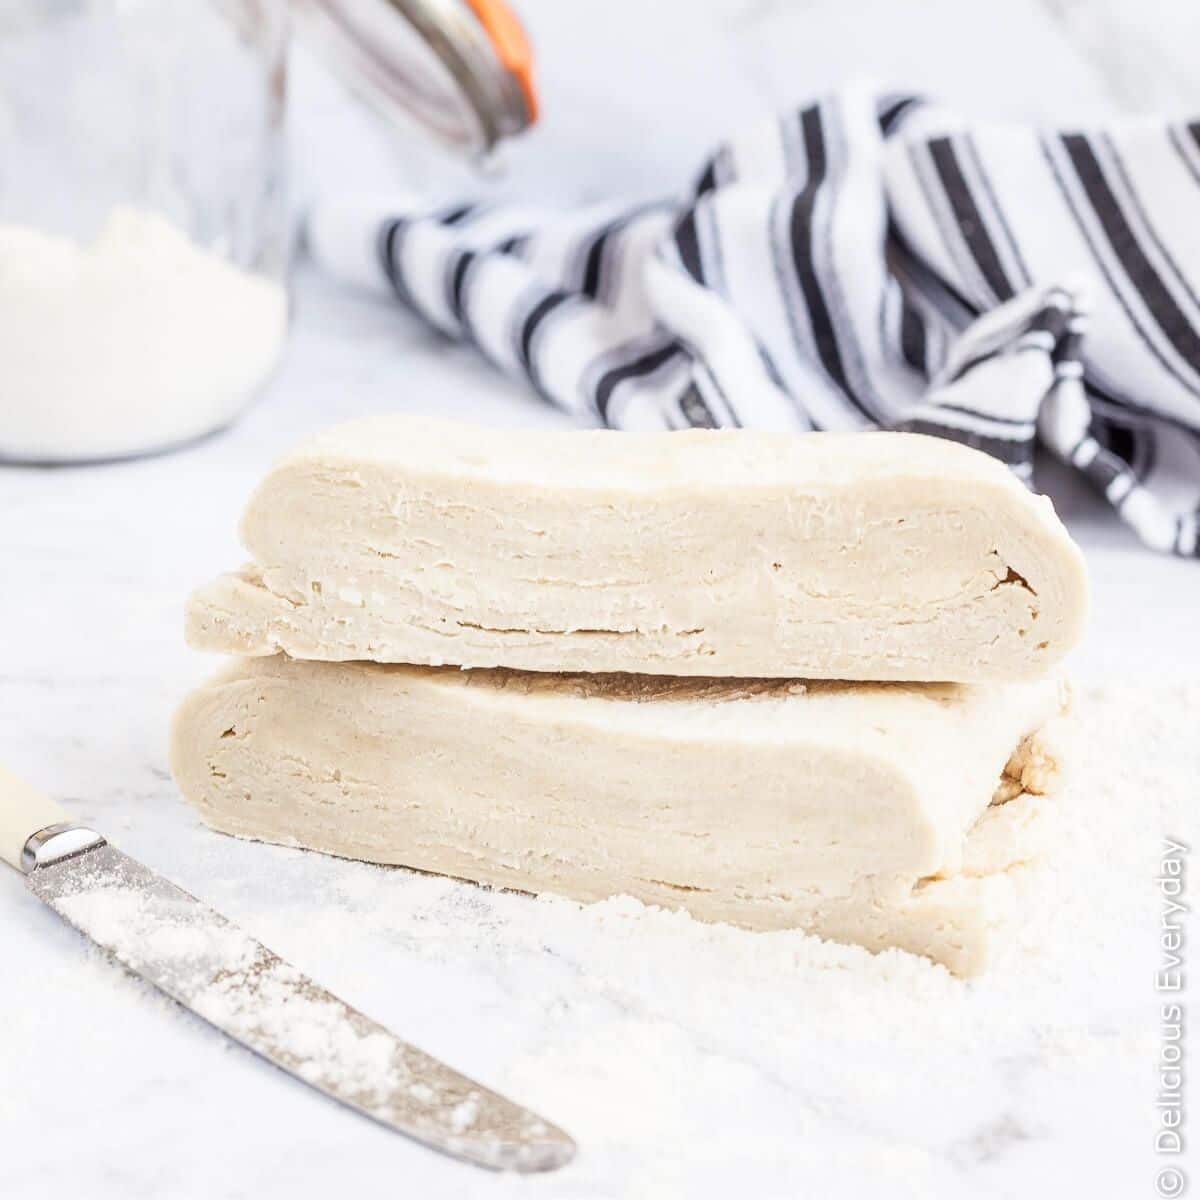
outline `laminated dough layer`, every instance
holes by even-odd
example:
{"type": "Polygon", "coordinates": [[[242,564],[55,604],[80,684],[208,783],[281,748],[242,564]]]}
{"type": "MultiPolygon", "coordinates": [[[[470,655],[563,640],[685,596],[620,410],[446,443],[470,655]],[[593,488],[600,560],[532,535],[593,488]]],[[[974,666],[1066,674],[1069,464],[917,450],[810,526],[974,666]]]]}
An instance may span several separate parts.
{"type": "Polygon", "coordinates": [[[800,683],[554,675],[371,664],[304,663],[282,657],[239,660],[187,699],[174,720],[171,757],[176,782],[210,825],[227,833],[538,893],[549,892],[587,901],[619,894],[756,929],[795,927],[876,950],[893,946],[929,956],[962,975],[979,972],[1011,900],[1008,868],[1044,848],[1049,788],[1059,757],[1046,733],[1067,705],[1064,685],[1052,679],[1003,686],[800,683]]]}
{"type": "Polygon", "coordinates": [[[1081,635],[1087,604],[1084,562],[1045,498],[1030,494],[997,460],[946,440],[892,433],[787,435],[745,431],[661,433],[496,431],[397,415],[354,423],[323,434],[272,470],[249,503],[240,532],[254,563],[199,590],[189,602],[188,637],[196,647],[254,656],[284,651],[302,659],[678,675],[978,682],[1037,677],[1064,656],[1081,635]]]}

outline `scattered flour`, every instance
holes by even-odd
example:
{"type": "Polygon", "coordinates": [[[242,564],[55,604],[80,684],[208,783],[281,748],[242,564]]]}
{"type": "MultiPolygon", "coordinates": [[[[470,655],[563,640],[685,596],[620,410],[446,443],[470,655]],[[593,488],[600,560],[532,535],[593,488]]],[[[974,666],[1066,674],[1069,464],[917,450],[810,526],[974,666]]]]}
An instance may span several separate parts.
{"type": "MultiPolygon", "coordinates": [[[[135,970],[147,968],[168,984],[171,993],[205,1019],[239,1037],[262,1037],[311,1084],[333,1088],[371,1108],[385,1109],[390,1091],[410,1074],[408,1064],[395,1054],[395,1041],[340,1003],[313,989],[303,974],[268,952],[242,930],[213,918],[206,908],[181,907],[177,916],[164,916],[163,905],[149,902],[141,890],[117,884],[61,896],[54,904],[61,914],[135,970]]],[[[409,1094],[427,1105],[438,1099],[438,1094],[425,1084],[406,1085],[409,1094]]],[[[449,1113],[451,1128],[460,1126],[459,1104],[449,1113]]]]}
{"type": "MultiPolygon", "coordinates": [[[[201,1016],[238,1037],[261,1037],[310,1083],[331,1088],[386,1117],[392,1094],[401,1087],[423,1104],[438,1101],[438,1092],[424,1084],[409,1082],[411,1072],[391,1037],[336,1000],[314,989],[303,974],[270,953],[240,929],[213,916],[207,908],[181,907],[172,914],[137,889],[101,880],[102,885],[62,896],[52,906],[133,969],[145,969],[201,1016]]],[[[447,1117],[453,1129],[459,1127],[458,1104],[447,1117]]]]}
{"type": "Polygon", "coordinates": [[[317,986],[303,974],[209,908],[150,878],[139,888],[130,872],[142,870],[106,846],[77,859],[69,872],[53,875],[46,898],[69,921],[202,1017],[316,1085],[383,1121],[399,1121],[453,1152],[478,1121],[487,1136],[481,1153],[496,1165],[528,1153],[537,1155],[546,1125],[422,1053],[397,1041],[388,1031],[317,986]],[[503,1150],[498,1133],[519,1142],[514,1151],[503,1150]]]}
{"type": "MultiPolygon", "coordinates": [[[[925,960],[894,951],[877,956],[794,933],[750,933],[617,899],[593,906],[491,891],[447,879],[204,835],[197,830],[193,855],[216,856],[205,871],[220,882],[204,894],[271,946],[380,1020],[565,1127],[582,1146],[579,1161],[556,1178],[557,1194],[577,1200],[743,1194],[774,1200],[798,1196],[985,1197],[1142,1194],[1153,1182],[1152,1125],[1159,1002],[1152,985],[1157,956],[1159,839],[1163,832],[1200,847],[1200,742],[1194,732],[1200,686],[1119,686],[1080,693],[1078,762],[1061,798],[1066,836],[1053,859],[1020,872],[1028,901],[1026,923],[986,976],[966,984],[925,960]]],[[[85,979],[107,1011],[124,1012],[134,995],[106,998],[120,978],[108,968],[85,979]]],[[[518,1181],[488,1179],[488,1192],[501,1200],[527,1196],[518,1181]]],[[[143,1021],[165,1039],[171,1022],[147,1013],[143,1021]]],[[[316,1112],[308,1128],[328,1128],[316,1112]]]]}
{"type": "Polygon", "coordinates": [[[164,924],[161,917],[152,914],[141,891],[120,884],[97,891],[81,891],[61,896],[54,905],[66,918],[99,942],[109,947],[125,962],[136,969],[147,962],[187,967],[192,971],[215,969],[216,964],[226,964],[244,969],[256,959],[255,943],[234,927],[223,923],[200,923],[181,918],[164,924]]]}
{"type": "Polygon", "coordinates": [[[1200,744],[1192,729],[1200,688],[1120,688],[1086,690],[1080,699],[1077,761],[1061,797],[1063,841],[1051,859],[1017,870],[1025,920],[984,978],[966,984],[928,961],[895,950],[878,955],[791,932],[749,933],[619,898],[589,906],[544,896],[540,900],[387,869],[326,861],[324,890],[305,936],[330,940],[351,927],[374,944],[386,939],[402,962],[420,958],[451,980],[464,962],[487,965],[501,994],[488,1010],[519,1009],[513,1023],[542,1033],[502,1061],[498,1085],[565,1125],[591,1154],[629,1155],[630,1195],[668,1194],[684,1160],[687,1178],[727,1179],[733,1189],[748,1162],[775,1162],[790,1188],[833,1188],[847,1167],[901,1195],[958,1195],[964,1169],[992,1171],[1001,1195],[1010,1166],[1056,1138],[1059,1154],[1086,1157],[1079,1179],[1095,1179],[1098,1195],[1123,1178],[1113,1164],[1136,1147],[1152,1111],[1150,1070],[1155,1050],[1158,857],[1164,832],[1200,847],[1200,744]]]}
{"type": "Polygon", "coordinates": [[[192,242],[165,219],[147,211],[118,207],[92,246],[85,246],[20,225],[0,226],[0,386],[6,399],[0,406],[0,459],[63,461],[121,456],[166,447],[211,431],[230,421],[265,380],[283,344],[288,299],[282,286],[235,266],[192,242]]]}

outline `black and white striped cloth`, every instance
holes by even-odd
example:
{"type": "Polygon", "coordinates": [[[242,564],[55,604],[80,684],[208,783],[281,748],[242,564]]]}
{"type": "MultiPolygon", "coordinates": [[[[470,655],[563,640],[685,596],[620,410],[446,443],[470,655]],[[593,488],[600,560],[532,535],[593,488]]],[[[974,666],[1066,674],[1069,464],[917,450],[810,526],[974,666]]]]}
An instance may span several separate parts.
{"type": "Polygon", "coordinates": [[[631,208],[615,204],[559,215],[511,206],[465,205],[431,211],[418,207],[325,204],[310,219],[309,242],[316,259],[341,278],[390,287],[403,304],[449,336],[470,341],[499,367],[525,378],[540,397],[589,421],[623,429],[743,426],[782,430],[906,429],[946,436],[993,453],[1030,481],[1035,440],[1086,475],[1149,546],[1183,555],[1200,556],[1200,124],[1129,121],[1101,131],[1057,133],[1019,126],[970,124],[920,98],[851,88],[768,122],[719,148],[683,199],[631,208]]]}

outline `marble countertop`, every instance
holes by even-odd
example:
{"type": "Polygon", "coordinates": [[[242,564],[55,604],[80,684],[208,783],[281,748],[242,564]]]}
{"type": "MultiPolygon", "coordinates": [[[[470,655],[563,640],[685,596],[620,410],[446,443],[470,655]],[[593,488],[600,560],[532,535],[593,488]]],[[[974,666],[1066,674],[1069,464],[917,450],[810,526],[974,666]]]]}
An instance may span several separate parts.
{"type": "MultiPolygon", "coordinates": [[[[1043,1136],[1035,1149],[1010,1105],[1021,1066],[1000,1046],[952,1097],[907,1091],[913,1116],[961,1124],[948,1160],[878,1118],[898,1070],[847,1044],[835,1069],[858,1073],[866,1098],[858,1115],[830,1110],[793,1125],[789,1105],[821,1095],[818,1084],[773,1073],[770,1053],[733,1055],[721,1025],[668,1021],[670,961],[596,965],[573,940],[574,908],[556,917],[553,946],[520,944],[523,899],[231,840],[207,833],[177,795],[165,768],[166,729],[174,704],[213,664],[182,646],[182,602],[191,586],[241,559],[234,531],[243,502],[269,462],[310,431],[353,416],[392,410],[433,412],[511,426],[567,422],[492,373],[468,351],[448,345],[383,303],[337,290],[301,263],[295,275],[293,337],[272,386],[234,428],[178,454],[126,464],[69,469],[0,468],[0,630],[0,761],[38,783],[135,855],[221,909],[366,1011],[486,1082],[514,1082],[506,1063],[564,1045],[546,1030],[573,1030],[557,1090],[532,1077],[530,1103],[566,1104],[577,1091],[594,1090],[625,1117],[603,1151],[584,1145],[580,1164],[554,1176],[523,1180],[487,1177],[423,1151],[295,1087],[106,965],[8,874],[0,871],[0,1142],[7,1150],[4,1196],[120,1200],[380,1194],[569,1198],[837,1195],[953,1195],[1038,1196],[1085,1141],[1089,1106],[1121,1077],[1058,1071],[1051,1054],[1038,1059],[1035,1080],[1046,1105],[1077,1106],[1068,1137],[1043,1136]],[[620,1021],[656,1008],[669,1080],[630,1063],[620,1021]]],[[[741,119],[857,72],[908,82],[1009,113],[1092,115],[1118,108],[1189,104],[1178,8],[1165,5],[1157,37],[1122,30],[1119,4],[1014,3],[967,6],[944,0],[905,11],[877,0],[644,5],[532,1],[523,5],[542,55],[546,129],[513,154],[509,183],[565,197],[654,191],[685,176],[708,144],[741,119]],[[994,48],[1026,44],[1021,72],[994,48]],[[655,136],[649,147],[639,131],[653,113],[655,136]],[[637,40],[612,10],[639,20],[637,40]]],[[[1189,680],[1200,657],[1200,567],[1145,552],[1095,498],[1052,471],[1049,488],[1086,551],[1094,580],[1095,620],[1074,666],[1081,678],[1107,682],[1189,680]]],[[[373,187],[407,180],[334,85],[301,61],[293,123],[305,186],[373,187]]],[[[822,1029],[801,1012],[780,1014],[780,1033],[819,1045],[822,1029]]],[[[1153,1163],[1147,1150],[1132,1177],[1150,1187],[1153,1163]]]]}

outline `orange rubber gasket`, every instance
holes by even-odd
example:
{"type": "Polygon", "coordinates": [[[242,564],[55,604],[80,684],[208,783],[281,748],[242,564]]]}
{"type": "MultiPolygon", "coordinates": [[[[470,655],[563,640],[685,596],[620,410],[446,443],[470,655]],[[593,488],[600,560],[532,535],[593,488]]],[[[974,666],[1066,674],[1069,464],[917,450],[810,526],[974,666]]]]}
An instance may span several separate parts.
{"type": "Polygon", "coordinates": [[[525,32],[516,15],[503,0],[466,0],[486,31],[502,64],[517,80],[527,107],[530,124],[537,120],[539,108],[533,76],[533,53],[525,32]]]}

